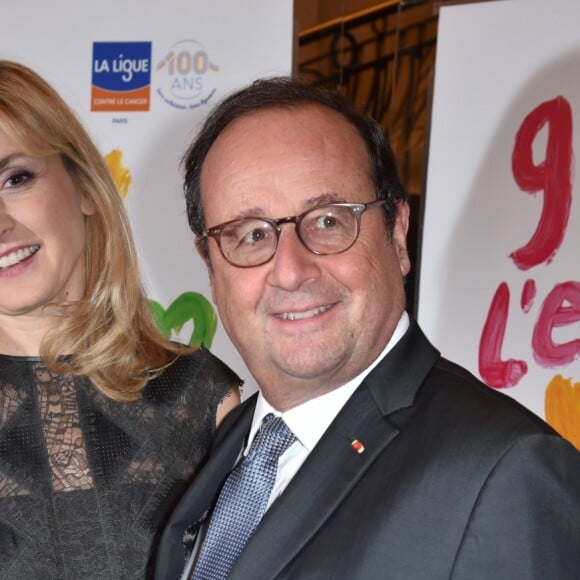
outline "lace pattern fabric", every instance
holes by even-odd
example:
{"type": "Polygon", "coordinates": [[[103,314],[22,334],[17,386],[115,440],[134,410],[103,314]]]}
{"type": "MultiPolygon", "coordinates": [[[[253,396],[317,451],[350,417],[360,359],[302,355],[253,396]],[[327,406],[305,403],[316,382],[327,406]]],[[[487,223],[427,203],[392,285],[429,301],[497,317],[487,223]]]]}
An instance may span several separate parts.
{"type": "Polygon", "coordinates": [[[207,351],[201,350],[190,356],[180,358],[147,386],[142,399],[134,403],[117,403],[101,395],[86,379],[51,374],[40,360],[0,356],[0,579],[141,579],[145,578],[155,534],[188,479],[192,476],[207,453],[213,432],[217,406],[231,388],[239,384],[239,378],[207,351]]]}
{"type": "Polygon", "coordinates": [[[52,486],[55,492],[63,492],[78,489],[90,489],[94,486],[91,475],[81,425],[74,381],[70,376],[53,376],[41,363],[37,363],[32,366],[32,374],[36,384],[39,409],[52,477],[52,486]]]}

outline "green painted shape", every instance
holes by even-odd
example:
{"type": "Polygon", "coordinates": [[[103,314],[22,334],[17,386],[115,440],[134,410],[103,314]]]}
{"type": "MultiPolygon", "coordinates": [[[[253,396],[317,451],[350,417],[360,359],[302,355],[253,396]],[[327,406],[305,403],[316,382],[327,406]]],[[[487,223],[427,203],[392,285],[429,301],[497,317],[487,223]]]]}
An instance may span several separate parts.
{"type": "Polygon", "coordinates": [[[186,322],[191,320],[195,326],[189,341],[190,346],[203,346],[210,349],[217,329],[218,320],[213,306],[203,295],[196,292],[185,292],[176,298],[166,310],[160,303],[152,299],[148,300],[151,310],[159,328],[166,338],[170,338],[173,331],[179,333],[186,322]]]}

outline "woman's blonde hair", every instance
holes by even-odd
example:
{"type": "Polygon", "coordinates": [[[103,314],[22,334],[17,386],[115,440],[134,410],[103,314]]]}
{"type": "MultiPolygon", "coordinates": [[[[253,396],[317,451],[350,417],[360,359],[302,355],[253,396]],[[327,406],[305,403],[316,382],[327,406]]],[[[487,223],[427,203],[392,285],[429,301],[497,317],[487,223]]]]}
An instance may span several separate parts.
{"type": "Polygon", "coordinates": [[[39,352],[52,371],[87,376],[102,393],[115,400],[126,401],[136,400],[147,382],[188,348],[169,341],[161,334],[154,320],[142,287],[135,247],[124,205],[102,156],[73,112],[53,88],[32,70],[18,63],[0,60],[0,129],[27,153],[36,156],[47,156],[58,154],[77,188],[94,205],[95,213],[85,218],[87,235],[85,251],[86,284],[84,298],[61,308],[58,323],[44,338],[39,352]]]}

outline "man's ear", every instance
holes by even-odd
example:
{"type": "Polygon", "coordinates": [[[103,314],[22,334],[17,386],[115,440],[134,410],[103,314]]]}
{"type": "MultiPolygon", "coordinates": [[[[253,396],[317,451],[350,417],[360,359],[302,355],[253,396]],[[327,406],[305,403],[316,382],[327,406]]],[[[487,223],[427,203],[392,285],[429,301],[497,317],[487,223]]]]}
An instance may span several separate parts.
{"type": "Polygon", "coordinates": [[[211,270],[211,264],[209,256],[209,251],[207,243],[207,238],[203,238],[197,235],[194,240],[194,244],[197,252],[200,257],[203,261],[208,269],[211,270]]]}
{"type": "Polygon", "coordinates": [[[392,238],[398,258],[401,271],[403,276],[406,276],[410,270],[411,265],[407,249],[407,236],[409,227],[410,209],[409,204],[403,200],[397,203],[397,215],[395,221],[392,238]]]}

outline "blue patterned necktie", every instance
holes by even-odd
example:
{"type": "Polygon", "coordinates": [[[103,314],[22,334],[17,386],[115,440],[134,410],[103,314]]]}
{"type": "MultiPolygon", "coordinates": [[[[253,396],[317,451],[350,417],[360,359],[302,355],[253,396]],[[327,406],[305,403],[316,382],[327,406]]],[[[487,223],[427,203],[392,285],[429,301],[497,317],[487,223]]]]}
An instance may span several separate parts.
{"type": "Polygon", "coordinates": [[[266,510],[270,494],[276,478],[278,459],[296,439],[281,417],[267,414],[246,458],[238,464],[228,477],[222,488],[209,524],[191,580],[222,580],[226,579],[237,558],[248,540],[252,535],[266,510]]]}

